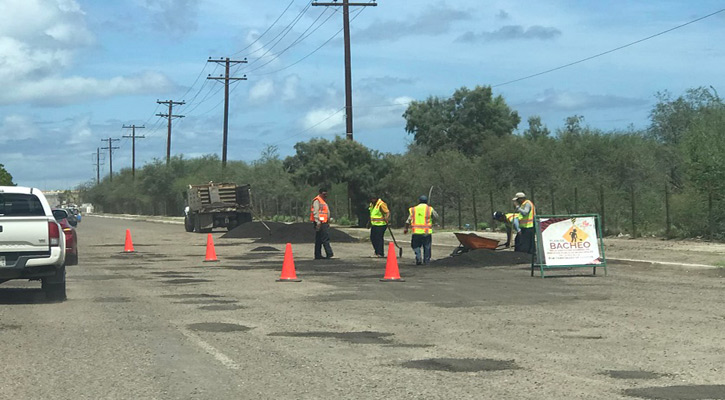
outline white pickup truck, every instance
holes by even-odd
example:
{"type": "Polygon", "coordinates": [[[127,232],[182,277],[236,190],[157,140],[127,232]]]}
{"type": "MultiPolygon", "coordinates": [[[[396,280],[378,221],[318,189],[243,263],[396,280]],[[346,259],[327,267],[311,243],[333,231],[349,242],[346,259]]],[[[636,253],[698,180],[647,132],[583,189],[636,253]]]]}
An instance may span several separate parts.
{"type": "Polygon", "coordinates": [[[0,283],[15,279],[41,280],[41,286],[49,300],[58,301],[66,300],[65,270],[65,236],[60,226],[56,221],[47,200],[39,189],[24,187],[0,186],[0,283]]]}

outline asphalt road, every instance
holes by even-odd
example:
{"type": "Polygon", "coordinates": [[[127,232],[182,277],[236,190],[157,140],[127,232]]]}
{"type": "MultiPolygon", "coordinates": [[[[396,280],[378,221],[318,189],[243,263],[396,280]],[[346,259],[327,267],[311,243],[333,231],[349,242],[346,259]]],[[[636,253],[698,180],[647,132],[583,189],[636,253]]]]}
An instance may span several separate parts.
{"type": "MultiPolygon", "coordinates": [[[[550,279],[531,278],[526,265],[415,268],[408,248],[399,268],[406,282],[379,282],[385,271],[385,260],[366,258],[372,251],[369,243],[334,244],[336,260],[312,261],[312,244],[293,246],[299,283],[279,283],[284,245],[255,244],[245,239],[221,239],[222,231],[213,233],[219,262],[204,263],[206,235],[187,233],[178,225],[85,216],[79,227],[80,265],[68,268],[68,301],[48,304],[38,282],[8,282],[0,285],[0,399],[606,399],[626,398],[725,399],[725,312],[722,307],[725,269],[619,263],[610,265],[608,277],[591,277],[586,270],[565,271],[550,279]],[[126,228],[131,230],[136,254],[122,254],[126,228]],[[253,251],[260,246],[271,246],[280,251],[253,251]]],[[[446,249],[434,247],[434,257],[444,256],[446,249]]]]}

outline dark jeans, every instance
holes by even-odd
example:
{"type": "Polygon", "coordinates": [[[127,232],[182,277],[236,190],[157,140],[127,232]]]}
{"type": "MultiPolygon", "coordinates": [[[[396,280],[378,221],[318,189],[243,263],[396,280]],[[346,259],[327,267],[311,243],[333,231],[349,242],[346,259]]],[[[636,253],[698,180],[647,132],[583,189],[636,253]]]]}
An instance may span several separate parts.
{"type": "Polygon", "coordinates": [[[384,235],[388,225],[377,226],[372,224],[370,234],[370,240],[374,249],[376,255],[383,256],[385,255],[384,248],[384,235]]]}
{"type": "Polygon", "coordinates": [[[320,259],[324,258],[322,255],[322,247],[324,246],[327,259],[330,258],[334,255],[332,249],[330,245],[329,228],[329,223],[322,223],[319,230],[316,230],[315,240],[314,255],[315,259],[320,259]]]}
{"type": "Polygon", "coordinates": [[[420,264],[422,262],[426,264],[430,263],[431,255],[432,235],[428,234],[412,234],[411,246],[415,254],[416,258],[416,264],[420,264]],[[423,258],[421,258],[421,246],[423,249],[423,258]]]}
{"type": "Polygon", "coordinates": [[[535,252],[535,234],[533,226],[532,228],[521,228],[521,232],[516,235],[514,246],[514,251],[527,253],[532,254],[535,252]]]}

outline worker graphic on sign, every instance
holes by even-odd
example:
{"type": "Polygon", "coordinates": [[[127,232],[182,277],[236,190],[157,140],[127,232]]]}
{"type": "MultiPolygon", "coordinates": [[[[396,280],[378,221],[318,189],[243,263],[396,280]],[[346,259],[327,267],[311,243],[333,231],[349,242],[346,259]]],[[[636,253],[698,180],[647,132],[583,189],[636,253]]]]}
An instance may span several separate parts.
{"type": "Polygon", "coordinates": [[[575,243],[577,240],[577,230],[575,227],[570,233],[571,243],[575,243]]]}

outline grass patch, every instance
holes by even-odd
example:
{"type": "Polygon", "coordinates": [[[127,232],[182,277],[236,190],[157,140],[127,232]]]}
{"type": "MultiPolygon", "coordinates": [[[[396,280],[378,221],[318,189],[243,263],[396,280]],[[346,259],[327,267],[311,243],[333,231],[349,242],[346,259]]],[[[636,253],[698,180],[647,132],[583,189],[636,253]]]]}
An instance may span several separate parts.
{"type": "Polygon", "coordinates": [[[716,267],[721,268],[725,268],[725,260],[721,260],[715,263],[715,265],[716,267]]]}

